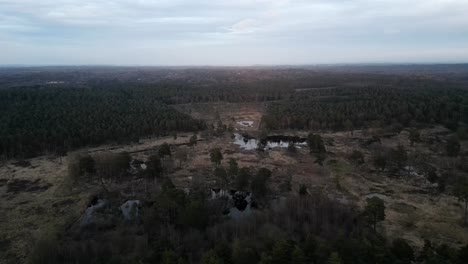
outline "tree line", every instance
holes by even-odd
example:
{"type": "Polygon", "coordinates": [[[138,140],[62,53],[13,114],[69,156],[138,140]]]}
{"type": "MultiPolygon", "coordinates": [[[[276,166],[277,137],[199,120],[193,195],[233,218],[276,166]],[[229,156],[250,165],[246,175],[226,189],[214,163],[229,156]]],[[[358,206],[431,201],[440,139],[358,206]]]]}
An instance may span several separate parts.
{"type": "Polygon", "coordinates": [[[361,74],[318,72],[308,69],[219,69],[157,70],[128,73],[102,69],[91,78],[79,71],[67,71],[61,75],[52,71],[45,75],[12,75],[10,82],[20,82],[19,78],[45,81],[51,78],[63,77],[71,81],[61,85],[37,85],[0,89],[0,154],[8,157],[19,156],[32,156],[45,151],[62,152],[66,149],[109,142],[125,142],[136,141],[139,137],[151,135],[166,135],[174,131],[192,131],[205,128],[204,124],[172,109],[168,104],[207,102],[269,102],[268,111],[261,124],[270,129],[350,129],[393,124],[404,126],[415,123],[433,123],[442,124],[452,129],[467,121],[467,92],[459,88],[460,84],[452,82],[403,76],[394,76],[379,74],[361,74]]]}
{"type": "Polygon", "coordinates": [[[228,220],[222,217],[222,213],[217,201],[209,200],[203,190],[192,189],[190,193],[176,189],[169,179],[165,180],[160,191],[156,192],[143,208],[141,222],[129,223],[120,223],[118,215],[112,215],[108,223],[97,224],[80,231],[70,230],[57,236],[44,236],[35,245],[29,257],[29,263],[162,263],[169,264],[192,263],[273,264],[277,263],[302,264],[317,264],[334,263],[338,264],[359,263],[432,263],[463,264],[468,258],[468,246],[453,248],[445,244],[436,244],[426,241],[422,250],[417,251],[404,240],[399,238],[389,241],[375,230],[376,224],[385,218],[383,202],[376,199],[369,201],[363,213],[349,206],[342,205],[323,196],[305,194],[289,197],[274,209],[267,208],[241,220],[228,220]]]}
{"type": "Polygon", "coordinates": [[[282,102],[276,102],[269,105],[266,115],[263,119],[263,125],[269,129],[349,130],[370,127],[380,127],[392,125],[403,127],[419,124],[441,124],[455,131],[461,125],[468,123],[468,91],[460,89],[451,89],[436,87],[415,88],[379,87],[373,87],[320,89],[307,91],[282,102]]]}
{"type": "Polygon", "coordinates": [[[129,142],[136,141],[143,136],[156,136],[167,135],[174,131],[195,131],[205,128],[205,124],[175,110],[161,102],[150,93],[142,92],[134,92],[130,89],[84,88],[56,88],[52,87],[34,88],[0,89],[0,154],[9,157],[28,157],[47,151],[59,153],[69,149],[112,142],[129,142]]]}

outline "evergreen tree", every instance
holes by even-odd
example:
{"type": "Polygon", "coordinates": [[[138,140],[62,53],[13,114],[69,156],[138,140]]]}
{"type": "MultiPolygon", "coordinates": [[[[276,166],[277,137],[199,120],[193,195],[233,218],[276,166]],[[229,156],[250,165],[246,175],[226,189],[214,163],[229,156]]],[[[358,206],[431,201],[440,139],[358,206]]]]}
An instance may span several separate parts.
{"type": "Polygon", "coordinates": [[[219,148],[215,148],[210,151],[210,158],[211,162],[217,166],[219,166],[223,158],[223,156],[220,149],[219,148]]]}
{"type": "Polygon", "coordinates": [[[338,253],[337,252],[333,252],[329,257],[327,261],[327,264],[342,264],[342,261],[338,253]]]}
{"type": "Polygon", "coordinates": [[[175,152],[174,154],[175,158],[179,161],[179,168],[182,167],[182,163],[187,161],[188,159],[188,153],[186,149],[184,148],[179,147],[175,152]]]}
{"type": "Polygon", "coordinates": [[[454,136],[452,136],[447,140],[446,147],[447,155],[453,157],[459,156],[458,155],[461,149],[461,146],[458,137],[454,136]]]}
{"type": "Polygon", "coordinates": [[[373,161],[373,165],[378,169],[382,171],[384,171],[386,167],[387,163],[386,156],[385,158],[382,154],[378,154],[374,156],[373,161]]]}
{"type": "Polygon", "coordinates": [[[189,146],[193,146],[197,144],[197,135],[195,134],[191,136],[189,140],[189,146]]]}
{"type": "Polygon", "coordinates": [[[178,264],[178,261],[176,253],[172,250],[165,250],[162,254],[162,264],[178,264]]]}
{"type": "Polygon", "coordinates": [[[163,143],[159,148],[158,153],[161,158],[165,158],[163,157],[168,156],[171,157],[172,156],[171,149],[168,143],[163,143]]]}
{"type": "Polygon", "coordinates": [[[207,252],[203,258],[202,264],[224,264],[224,261],[218,256],[214,250],[211,250],[207,252]]]}
{"type": "Polygon", "coordinates": [[[464,221],[464,225],[468,224],[467,223],[468,211],[468,180],[466,179],[462,179],[456,184],[454,189],[454,193],[458,198],[458,199],[464,203],[464,218],[463,216],[464,221]]]}
{"type": "Polygon", "coordinates": [[[307,262],[306,257],[303,250],[300,247],[296,246],[295,247],[292,253],[291,260],[291,264],[306,264],[307,262]]]}
{"type": "Polygon", "coordinates": [[[145,174],[146,174],[148,179],[152,179],[161,177],[163,170],[161,161],[159,155],[154,154],[149,156],[147,161],[146,163],[147,169],[146,167],[145,174]]]}
{"type": "Polygon", "coordinates": [[[265,197],[268,194],[269,190],[268,182],[271,176],[271,171],[265,168],[261,168],[257,173],[252,179],[251,184],[251,189],[253,193],[254,193],[256,197],[261,198],[265,197]]]}
{"type": "Polygon", "coordinates": [[[374,231],[375,233],[376,229],[376,226],[378,222],[385,220],[385,208],[384,201],[381,199],[377,197],[373,197],[369,199],[367,199],[367,204],[365,207],[364,213],[368,220],[371,224],[374,231]]]}
{"type": "Polygon", "coordinates": [[[353,151],[350,155],[350,160],[359,165],[364,164],[365,162],[363,153],[357,150],[353,150],[353,151]]]}
{"type": "Polygon", "coordinates": [[[257,253],[255,249],[246,243],[246,241],[242,241],[238,239],[237,239],[233,241],[232,252],[233,263],[236,264],[257,264],[259,260],[258,254],[257,253]]]}
{"type": "Polygon", "coordinates": [[[308,192],[307,187],[303,184],[301,184],[299,190],[299,195],[304,196],[308,194],[308,192]]]}
{"type": "Polygon", "coordinates": [[[238,164],[235,159],[231,158],[229,160],[229,175],[230,173],[231,177],[235,177],[238,173],[239,170],[238,165],[238,164]]]}
{"type": "Polygon", "coordinates": [[[250,174],[249,169],[244,167],[240,169],[238,174],[235,180],[235,185],[237,190],[243,191],[247,191],[246,190],[249,185],[250,177],[251,177],[250,174]]]}
{"type": "Polygon", "coordinates": [[[405,264],[411,264],[414,259],[414,252],[412,248],[405,240],[401,239],[395,239],[392,244],[391,249],[390,249],[392,253],[399,261],[398,263],[405,264]]]}
{"type": "Polygon", "coordinates": [[[262,263],[275,264],[286,264],[291,263],[292,257],[292,253],[294,249],[294,244],[290,241],[282,240],[278,240],[275,244],[271,252],[268,257],[268,260],[266,261],[262,259],[262,263]]]}
{"type": "Polygon", "coordinates": [[[229,183],[229,181],[226,170],[223,167],[219,166],[220,167],[216,167],[214,171],[214,174],[216,178],[217,183],[219,183],[222,188],[225,189],[228,187],[229,183]]]}
{"type": "Polygon", "coordinates": [[[310,153],[322,153],[326,152],[325,146],[323,140],[321,136],[317,134],[309,133],[308,137],[307,138],[307,143],[309,147],[310,151],[310,153]]]}
{"type": "Polygon", "coordinates": [[[407,163],[408,159],[408,155],[406,150],[402,145],[398,145],[396,149],[392,149],[390,153],[390,159],[392,163],[393,169],[398,171],[402,170],[407,163]]]}
{"type": "Polygon", "coordinates": [[[418,130],[414,129],[410,129],[409,132],[409,138],[411,145],[412,146],[413,146],[415,142],[419,142],[420,140],[420,134],[418,130]]]}
{"type": "Polygon", "coordinates": [[[466,245],[460,248],[457,255],[457,264],[459,264],[468,263],[468,244],[466,244],[466,245]]]}

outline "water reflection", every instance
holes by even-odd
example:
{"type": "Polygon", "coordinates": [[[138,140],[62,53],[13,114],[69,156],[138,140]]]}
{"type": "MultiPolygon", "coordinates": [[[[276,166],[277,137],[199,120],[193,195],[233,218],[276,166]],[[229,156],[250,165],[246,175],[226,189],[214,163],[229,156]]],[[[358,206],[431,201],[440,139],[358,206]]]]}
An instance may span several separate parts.
{"type": "Polygon", "coordinates": [[[233,190],[225,190],[213,188],[211,191],[211,200],[217,199],[221,199],[226,198],[228,203],[223,213],[233,219],[238,219],[242,217],[250,215],[252,211],[252,209],[256,207],[256,204],[250,192],[245,192],[233,190]]]}
{"type": "Polygon", "coordinates": [[[280,148],[287,148],[292,142],[297,148],[301,148],[307,145],[305,138],[301,138],[296,136],[282,136],[284,135],[269,136],[262,141],[252,137],[244,136],[238,133],[234,133],[234,139],[233,144],[240,146],[241,149],[248,150],[252,150],[256,149],[261,142],[265,147],[265,149],[280,148]]]}

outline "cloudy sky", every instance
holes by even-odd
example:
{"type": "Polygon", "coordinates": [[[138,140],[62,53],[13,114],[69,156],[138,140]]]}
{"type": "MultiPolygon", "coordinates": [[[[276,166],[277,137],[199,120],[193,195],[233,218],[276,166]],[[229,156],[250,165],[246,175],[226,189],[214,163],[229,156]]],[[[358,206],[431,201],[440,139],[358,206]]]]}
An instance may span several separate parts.
{"type": "Polygon", "coordinates": [[[468,0],[232,0],[25,0],[0,0],[0,64],[105,64],[128,65],[229,65],[284,64],[360,63],[405,62],[429,63],[436,62],[468,62],[468,0]]]}

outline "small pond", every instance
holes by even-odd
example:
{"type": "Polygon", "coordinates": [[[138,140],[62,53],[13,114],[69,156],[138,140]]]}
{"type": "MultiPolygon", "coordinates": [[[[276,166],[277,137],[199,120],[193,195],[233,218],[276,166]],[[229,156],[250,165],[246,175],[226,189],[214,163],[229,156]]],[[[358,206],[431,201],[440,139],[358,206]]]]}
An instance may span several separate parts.
{"type": "Polygon", "coordinates": [[[254,122],[252,121],[240,121],[236,123],[240,125],[240,126],[247,127],[253,127],[254,122]]]}
{"type": "Polygon", "coordinates": [[[109,205],[108,201],[104,199],[99,199],[96,197],[92,199],[92,200],[88,206],[80,221],[80,225],[82,226],[86,226],[91,224],[94,220],[94,216],[95,212],[101,210],[109,205]]]}
{"type": "Polygon", "coordinates": [[[303,147],[307,145],[306,138],[302,138],[297,136],[290,136],[280,135],[268,136],[263,139],[257,139],[253,137],[250,137],[246,135],[242,135],[238,133],[234,133],[234,139],[233,144],[240,146],[241,149],[248,150],[255,150],[262,141],[265,146],[265,149],[282,148],[288,148],[289,144],[294,143],[297,149],[303,147]]]}
{"type": "Polygon", "coordinates": [[[233,190],[229,190],[211,189],[211,199],[215,199],[226,198],[228,199],[228,207],[224,210],[224,214],[228,216],[233,219],[238,219],[245,216],[250,215],[252,211],[252,209],[256,207],[256,204],[252,197],[252,193],[233,190]]]}
{"type": "Polygon", "coordinates": [[[119,207],[125,220],[128,221],[132,221],[138,218],[139,216],[139,211],[140,201],[138,200],[128,200],[119,207]]]}

